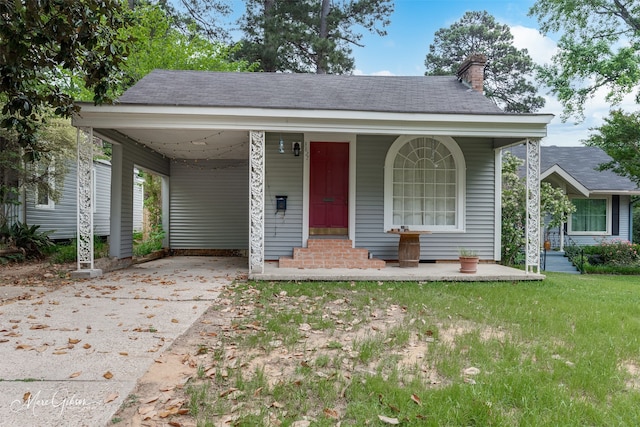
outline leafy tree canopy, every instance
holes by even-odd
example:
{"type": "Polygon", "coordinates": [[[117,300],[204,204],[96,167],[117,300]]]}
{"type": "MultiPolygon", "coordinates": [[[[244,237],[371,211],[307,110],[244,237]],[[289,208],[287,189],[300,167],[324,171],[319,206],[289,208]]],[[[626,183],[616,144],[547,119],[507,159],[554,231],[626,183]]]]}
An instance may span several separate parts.
{"type": "Polygon", "coordinates": [[[592,134],[586,141],[586,145],[599,147],[610,156],[612,160],[599,166],[599,170],[610,170],[633,181],[640,187],[640,112],[628,114],[620,110],[613,110],[609,117],[604,119],[604,124],[596,129],[596,133],[592,134]]]}
{"type": "Polygon", "coordinates": [[[535,112],[545,105],[544,98],[537,95],[537,89],[528,78],[534,74],[535,66],[526,49],[519,50],[513,44],[513,37],[508,26],[498,23],[492,15],[485,11],[470,11],[448,28],[441,28],[436,32],[425,61],[426,69],[425,75],[454,75],[459,67],[468,56],[475,53],[483,53],[487,58],[488,62],[485,69],[484,93],[506,112],[535,112]]]}
{"type": "Polygon", "coordinates": [[[126,54],[126,34],[123,30],[128,23],[119,0],[45,0],[41,1],[0,1],[0,104],[2,108],[1,128],[14,131],[18,143],[25,151],[27,156],[37,158],[42,147],[38,138],[38,128],[49,109],[57,116],[69,117],[76,108],[69,90],[73,76],[78,79],[93,93],[92,99],[96,103],[108,102],[110,90],[118,83],[115,78],[126,54]]]}
{"type": "Polygon", "coordinates": [[[46,125],[39,128],[37,135],[39,143],[39,161],[35,163],[24,163],[17,137],[15,130],[0,129],[0,228],[6,225],[13,206],[20,204],[20,193],[23,188],[41,191],[56,202],[63,188],[64,176],[67,170],[67,161],[75,157],[76,129],[72,127],[67,119],[56,118],[51,115],[47,119],[46,125]]]}
{"type": "MultiPolygon", "coordinates": [[[[584,103],[600,89],[606,90],[608,101],[613,104],[619,103],[625,95],[638,89],[640,81],[640,3],[636,0],[538,0],[530,11],[530,15],[538,17],[542,33],[563,33],[558,43],[559,51],[553,57],[552,64],[544,67],[539,74],[540,79],[558,98],[564,107],[563,116],[565,120],[572,116],[584,118],[584,103]]],[[[640,103],[640,89],[636,95],[636,100],[640,103]]]]}
{"type": "Polygon", "coordinates": [[[122,66],[123,79],[119,92],[124,91],[154,69],[193,70],[220,71],[253,71],[258,65],[242,60],[233,61],[232,57],[241,46],[230,46],[218,41],[212,41],[201,34],[195,24],[185,27],[186,33],[176,27],[174,18],[163,6],[144,3],[136,7],[132,13],[132,18],[136,25],[129,28],[129,36],[134,41],[130,44],[129,53],[126,61],[122,66]]]}
{"type": "Polygon", "coordinates": [[[347,2],[332,2],[328,0],[246,0],[246,12],[240,22],[244,37],[243,50],[239,53],[251,62],[258,61],[263,71],[309,72],[341,74],[351,72],[355,66],[351,46],[361,46],[362,33],[357,31],[362,28],[380,35],[386,35],[384,28],[390,23],[389,17],[394,9],[393,0],[354,0],[347,2]]]}

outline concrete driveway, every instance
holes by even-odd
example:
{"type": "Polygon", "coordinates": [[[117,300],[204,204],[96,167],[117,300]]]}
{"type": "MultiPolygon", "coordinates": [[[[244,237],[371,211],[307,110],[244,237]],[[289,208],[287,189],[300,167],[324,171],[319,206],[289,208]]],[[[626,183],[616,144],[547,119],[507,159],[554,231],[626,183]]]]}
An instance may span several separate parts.
{"type": "Polygon", "coordinates": [[[247,274],[247,260],[243,258],[205,257],[170,257],[109,273],[97,278],[81,281],[54,291],[40,293],[32,299],[17,301],[0,307],[0,426],[108,426],[113,415],[134,388],[137,381],[163,352],[198,319],[218,295],[221,287],[247,274]]]}

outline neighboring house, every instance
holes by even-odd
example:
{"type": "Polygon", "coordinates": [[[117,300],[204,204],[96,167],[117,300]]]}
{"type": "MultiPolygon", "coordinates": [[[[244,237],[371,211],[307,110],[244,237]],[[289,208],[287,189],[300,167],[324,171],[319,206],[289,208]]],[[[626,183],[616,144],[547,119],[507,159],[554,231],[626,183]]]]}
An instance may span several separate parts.
{"type": "MultiPolygon", "coordinates": [[[[63,183],[62,191],[57,202],[47,194],[37,191],[30,191],[26,193],[26,197],[18,207],[18,215],[14,219],[32,225],[40,225],[39,231],[50,231],[49,237],[53,240],[67,240],[76,238],[77,224],[77,162],[69,161],[63,183]]],[[[94,160],[92,169],[94,186],[92,190],[94,197],[93,223],[94,235],[104,237],[109,236],[109,231],[111,167],[108,161],[94,160]]]]}
{"type": "MultiPolygon", "coordinates": [[[[548,230],[553,247],[563,248],[567,235],[578,245],[591,245],[615,239],[632,240],[633,199],[640,194],[640,188],[630,180],[609,170],[599,171],[598,165],[611,161],[610,157],[598,147],[576,146],[572,147],[542,146],[541,151],[541,172],[540,179],[564,190],[576,208],[565,226],[554,230],[548,230]]],[[[523,159],[525,151],[518,147],[511,151],[523,159]]]]}
{"type": "MultiPolygon", "coordinates": [[[[179,254],[205,250],[214,253],[241,251],[248,254],[250,276],[260,275],[267,260],[297,266],[289,258],[317,238],[348,239],[346,245],[385,260],[398,260],[398,236],[387,231],[403,226],[432,233],[422,236],[421,261],[455,260],[461,247],[475,250],[485,262],[500,260],[501,148],[526,143],[534,160],[538,158],[539,139],[545,136],[551,114],[507,114],[482,95],[483,58],[472,58],[462,65],[459,76],[362,76],[268,73],[233,73],[157,70],[147,75],[112,105],[81,104],[82,110],[72,121],[81,130],[79,143],[86,146],[92,135],[113,143],[112,166],[120,174],[111,196],[111,256],[126,260],[132,256],[132,179],[135,166],[163,176],[165,246],[179,254]]],[[[534,247],[528,267],[539,265],[537,222],[528,235],[534,247]]],[[[297,267],[333,267],[325,262],[309,261],[297,267]]]]}
{"type": "MultiPolygon", "coordinates": [[[[38,191],[32,191],[26,192],[26,197],[21,204],[17,205],[12,220],[40,226],[39,231],[50,232],[49,237],[53,240],[68,240],[76,238],[77,226],[77,164],[74,160],[68,164],[63,183],[62,191],[57,202],[45,194],[38,191]]],[[[104,160],[94,160],[92,172],[93,186],[92,192],[94,204],[93,209],[93,225],[94,235],[107,238],[110,234],[111,163],[104,160]]],[[[136,173],[134,178],[133,205],[134,231],[143,231],[143,203],[144,191],[143,186],[144,180],[136,173]]]]}

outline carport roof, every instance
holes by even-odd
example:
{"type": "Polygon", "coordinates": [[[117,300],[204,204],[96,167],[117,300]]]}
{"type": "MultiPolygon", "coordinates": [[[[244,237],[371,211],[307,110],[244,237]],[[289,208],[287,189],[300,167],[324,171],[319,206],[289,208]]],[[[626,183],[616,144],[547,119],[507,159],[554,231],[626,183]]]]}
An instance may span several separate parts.
{"type": "Polygon", "coordinates": [[[456,114],[506,114],[494,103],[480,93],[471,89],[454,76],[371,76],[299,74],[282,73],[203,72],[197,71],[154,70],[123,94],[117,101],[121,104],[168,106],[218,107],[313,110],[356,111],[405,113],[456,114]]]}

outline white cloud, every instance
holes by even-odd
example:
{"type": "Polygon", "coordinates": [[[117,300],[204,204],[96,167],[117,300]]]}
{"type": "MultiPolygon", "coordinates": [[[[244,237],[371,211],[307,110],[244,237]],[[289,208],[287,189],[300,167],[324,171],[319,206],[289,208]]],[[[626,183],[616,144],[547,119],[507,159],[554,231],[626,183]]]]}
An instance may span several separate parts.
{"type": "Polygon", "coordinates": [[[542,65],[551,62],[551,57],[558,51],[556,42],[540,33],[537,29],[517,25],[510,27],[514,39],[513,43],[516,48],[521,49],[527,49],[529,54],[535,63],[542,65]]]}
{"type": "Polygon", "coordinates": [[[368,74],[359,69],[355,69],[352,73],[354,75],[361,75],[382,76],[393,76],[396,74],[394,74],[390,71],[386,70],[376,71],[368,74]]]}

